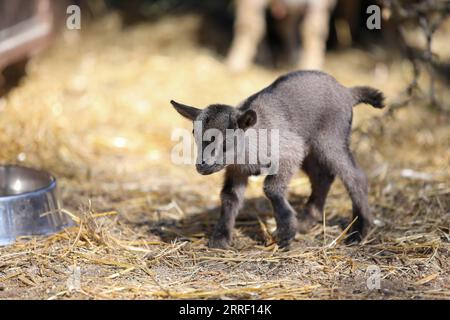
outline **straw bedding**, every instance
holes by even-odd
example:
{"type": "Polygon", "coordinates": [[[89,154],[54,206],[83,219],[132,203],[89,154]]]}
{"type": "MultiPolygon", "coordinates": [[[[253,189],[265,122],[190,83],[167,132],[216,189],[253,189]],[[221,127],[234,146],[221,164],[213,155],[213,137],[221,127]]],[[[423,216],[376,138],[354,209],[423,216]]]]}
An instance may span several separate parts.
{"type": "MultiPolygon", "coordinates": [[[[111,15],[77,33],[64,32],[53,48],[30,61],[27,76],[18,87],[0,101],[0,162],[18,163],[48,170],[57,175],[64,211],[76,220],[77,225],[53,236],[18,239],[14,245],[0,248],[0,298],[17,299],[197,299],[226,298],[265,299],[349,299],[450,298],[450,171],[450,128],[446,117],[415,103],[397,112],[394,119],[381,118],[382,127],[370,131],[374,117],[382,117],[382,112],[362,105],[355,112],[353,147],[358,160],[369,176],[371,205],[375,215],[386,224],[376,228],[363,245],[347,246],[341,241],[350,222],[351,203],[342,185],[336,182],[327,202],[325,222],[298,236],[290,251],[280,251],[271,241],[270,233],[275,227],[269,204],[262,196],[260,178],[252,179],[247,195],[247,202],[237,222],[233,250],[208,250],[206,242],[218,215],[221,174],[205,177],[197,175],[192,167],[175,165],[170,162],[171,130],[176,127],[190,128],[169,106],[170,98],[202,107],[213,102],[234,103],[271,82],[282,70],[273,71],[256,66],[240,77],[228,73],[220,56],[196,44],[197,16],[171,18],[121,29],[117,16],[111,15]],[[368,266],[379,267],[381,278],[380,289],[369,290],[366,284],[368,266]]],[[[350,50],[342,53],[329,53],[326,69],[345,85],[367,84],[380,88],[391,98],[403,88],[411,71],[406,63],[399,61],[383,65],[383,54],[350,50]]],[[[306,177],[299,173],[290,185],[290,201],[300,211],[311,189],[306,177]]]]}

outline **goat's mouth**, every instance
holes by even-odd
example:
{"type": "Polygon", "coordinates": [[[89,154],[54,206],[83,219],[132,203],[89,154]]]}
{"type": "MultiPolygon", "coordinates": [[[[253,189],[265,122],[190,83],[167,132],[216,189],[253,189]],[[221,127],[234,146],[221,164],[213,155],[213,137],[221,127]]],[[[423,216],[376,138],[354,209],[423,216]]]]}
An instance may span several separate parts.
{"type": "Polygon", "coordinates": [[[201,174],[202,175],[209,175],[213,173],[217,172],[221,170],[226,166],[222,164],[203,165],[197,164],[196,167],[197,172],[201,174]]]}

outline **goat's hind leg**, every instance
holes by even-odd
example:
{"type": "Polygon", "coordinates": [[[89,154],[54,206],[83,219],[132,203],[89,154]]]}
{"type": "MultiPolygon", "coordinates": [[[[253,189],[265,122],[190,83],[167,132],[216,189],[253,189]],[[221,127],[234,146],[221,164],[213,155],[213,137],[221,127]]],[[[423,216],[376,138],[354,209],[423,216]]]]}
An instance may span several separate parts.
{"type": "Polygon", "coordinates": [[[336,175],[340,177],[348,192],[352,201],[353,214],[353,218],[357,218],[350,231],[350,235],[347,240],[347,242],[359,241],[365,237],[373,224],[374,220],[369,208],[368,199],[368,183],[367,178],[364,172],[356,163],[348,147],[337,147],[328,148],[322,148],[322,152],[321,154],[329,167],[336,175]]]}
{"type": "Polygon", "coordinates": [[[305,158],[302,168],[305,173],[306,173],[310,180],[312,192],[306,204],[303,214],[299,216],[300,223],[299,226],[299,232],[305,233],[317,222],[323,220],[323,215],[325,203],[328,194],[331,186],[335,178],[335,176],[327,166],[319,161],[312,153],[305,158]]]}

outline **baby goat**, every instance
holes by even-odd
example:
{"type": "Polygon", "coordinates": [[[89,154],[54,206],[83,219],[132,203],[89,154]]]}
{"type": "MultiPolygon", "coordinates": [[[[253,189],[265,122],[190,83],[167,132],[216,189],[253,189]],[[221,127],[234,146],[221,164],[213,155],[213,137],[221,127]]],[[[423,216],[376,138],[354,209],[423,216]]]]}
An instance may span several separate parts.
{"type": "MultiPolygon", "coordinates": [[[[349,149],[353,107],[360,103],[367,103],[376,108],[383,108],[384,95],[379,91],[366,86],[347,88],[340,84],[331,76],[319,71],[297,71],[282,76],[266,88],[251,96],[236,107],[218,104],[211,105],[203,110],[171,101],[175,109],[183,116],[202,126],[193,134],[201,137],[210,128],[223,133],[231,129],[240,129],[246,131],[250,128],[258,130],[263,129],[271,130],[277,129],[279,134],[278,171],[266,176],[263,189],[273,208],[277,226],[274,236],[281,247],[286,247],[295,236],[298,224],[296,213],[287,200],[286,194],[288,183],[300,167],[310,179],[312,190],[304,212],[300,217],[303,222],[310,223],[321,219],[327,195],[336,175],[342,180],[351,198],[353,207],[353,216],[357,219],[352,227],[349,239],[359,241],[367,234],[374,220],[369,208],[368,199],[368,183],[365,173],[358,167],[349,149]]],[[[236,217],[242,205],[245,191],[249,176],[261,174],[262,165],[258,163],[237,163],[225,164],[220,158],[231,152],[239,152],[235,147],[232,151],[225,147],[211,157],[204,157],[204,152],[208,145],[196,139],[198,151],[197,171],[202,174],[210,174],[225,168],[225,177],[221,195],[221,214],[209,243],[210,247],[225,248],[230,245],[236,217]]],[[[227,142],[224,135],[221,141],[213,141],[224,147],[227,142]]]]}

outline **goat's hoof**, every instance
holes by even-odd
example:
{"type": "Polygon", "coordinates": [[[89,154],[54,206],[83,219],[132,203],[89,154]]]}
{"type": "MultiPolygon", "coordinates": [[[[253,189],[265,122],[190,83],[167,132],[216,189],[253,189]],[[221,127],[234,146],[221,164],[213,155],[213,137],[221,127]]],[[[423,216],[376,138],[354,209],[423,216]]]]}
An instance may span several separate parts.
{"type": "Polygon", "coordinates": [[[350,244],[359,243],[366,238],[372,226],[372,222],[368,220],[361,220],[360,222],[356,221],[355,223],[349,231],[349,234],[345,240],[346,244],[350,244]]]}
{"type": "Polygon", "coordinates": [[[357,231],[353,231],[349,233],[349,234],[345,239],[345,244],[349,245],[356,244],[360,243],[362,240],[361,234],[357,231]]]}
{"type": "Polygon", "coordinates": [[[208,246],[211,248],[222,249],[226,249],[230,248],[230,242],[231,242],[228,238],[224,237],[212,237],[209,241],[208,246]]]}
{"type": "Polygon", "coordinates": [[[290,246],[292,241],[292,239],[281,239],[283,240],[278,240],[277,243],[278,247],[282,250],[290,250],[290,246]]]}
{"type": "Polygon", "coordinates": [[[288,229],[278,229],[274,232],[272,236],[275,240],[280,248],[285,249],[289,249],[290,245],[296,234],[296,228],[290,228],[288,229]]]}

